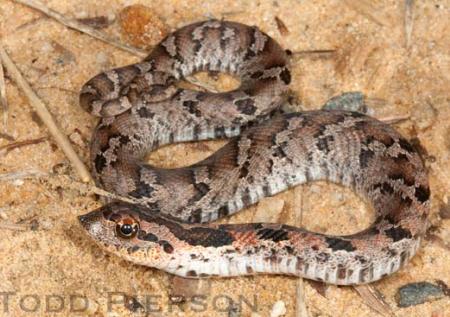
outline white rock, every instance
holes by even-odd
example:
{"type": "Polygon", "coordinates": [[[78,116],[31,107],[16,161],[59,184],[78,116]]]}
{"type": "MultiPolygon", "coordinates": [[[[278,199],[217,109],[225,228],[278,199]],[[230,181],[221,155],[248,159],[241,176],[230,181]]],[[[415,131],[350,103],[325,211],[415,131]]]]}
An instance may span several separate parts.
{"type": "Polygon", "coordinates": [[[276,302],[275,303],[272,308],[270,315],[272,317],[277,317],[285,315],[287,310],[286,309],[285,303],[282,301],[280,300],[276,302]]]}

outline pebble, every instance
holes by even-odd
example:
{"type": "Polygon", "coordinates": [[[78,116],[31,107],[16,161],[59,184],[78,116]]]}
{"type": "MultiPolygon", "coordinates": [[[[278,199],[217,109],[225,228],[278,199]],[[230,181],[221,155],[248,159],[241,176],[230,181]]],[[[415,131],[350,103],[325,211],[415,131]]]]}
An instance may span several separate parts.
{"type": "Polygon", "coordinates": [[[76,10],[74,15],[76,19],[84,19],[88,17],[88,15],[87,11],[83,10],[77,11],[79,10],[76,10]]]}
{"type": "Polygon", "coordinates": [[[19,187],[23,185],[24,184],[24,180],[20,179],[17,179],[13,181],[12,184],[17,187],[19,187]]]}
{"type": "Polygon", "coordinates": [[[53,51],[54,50],[53,45],[49,42],[44,42],[41,47],[41,52],[44,53],[49,53],[53,51]]]}
{"type": "Polygon", "coordinates": [[[72,133],[69,136],[70,141],[75,144],[81,147],[83,147],[85,145],[81,136],[79,132],[76,131],[72,133]]]}
{"type": "Polygon", "coordinates": [[[148,49],[159,42],[167,35],[168,31],[167,27],[152,9],[146,6],[135,4],[137,5],[126,6],[119,14],[119,19],[123,35],[124,35],[131,44],[141,48],[148,49]]]}
{"type": "Polygon", "coordinates": [[[109,65],[110,64],[110,60],[108,55],[104,52],[100,52],[96,54],[95,58],[98,65],[103,68],[109,65]]]}
{"type": "Polygon", "coordinates": [[[415,107],[413,111],[413,117],[414,121],[419,129],[424,130],[428,128],[433,125],[436,121],[436,115],[435,111],[431,105],[426,103],[421,103],[421,104],[415,107]]]}
{"type": "Polygon", "coordinates": [[[442,287],[428,282],[420,282],[416,283],[413,283],[403,286],[397,291],[396,298],[399,307],[408,307],[439,299],[445,296],[445,292],[442,287]]]}
{"type": "Polygon", "coordinates": [[[42,230],[51,230],[53,227],[53,222],[51,220],[47,219],[44,219],[39,221],[39,225],[42,230]]]}
{"type": "Polygon", "coordinates": [[[275,302],[270,313],[270,317],[275,317],[284,316],[286,313],[287,312],[285,304],[283,301],[279,300],[280,301],[275,302]]]}

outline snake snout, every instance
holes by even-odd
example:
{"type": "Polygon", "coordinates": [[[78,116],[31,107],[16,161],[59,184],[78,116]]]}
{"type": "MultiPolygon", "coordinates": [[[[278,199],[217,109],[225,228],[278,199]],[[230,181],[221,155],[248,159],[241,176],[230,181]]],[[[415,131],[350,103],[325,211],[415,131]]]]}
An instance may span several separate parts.
{"type": "Polygon", "coordinates": [[[91,232],[94,227],[99,225],[101,222],[102,214],[96,211],[94,211],[77,217],[80,223],[87,231],[91,232]]]}
{"type": "Polygon", "coordinates": [[[77,217],[79,221],[82,225],[84,227],[87,229],[86,227],[89,225],[89,221],[87,215],[81,215],[77,217]]]}

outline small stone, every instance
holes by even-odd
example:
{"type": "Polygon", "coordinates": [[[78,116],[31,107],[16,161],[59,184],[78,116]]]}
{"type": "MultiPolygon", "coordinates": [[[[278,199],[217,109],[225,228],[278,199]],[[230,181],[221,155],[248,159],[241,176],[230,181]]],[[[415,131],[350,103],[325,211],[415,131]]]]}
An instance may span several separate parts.
{"type": "Polygon", "coordinates": [[[39,221],[40,228],[43,230],[51,230],[53,228],[53,224],[52,221],[51,221],[47,219],[44,219],[39,221]]]}
{"type": "Polygon", "coordinates": [[[442,287],[428,282],[420,282],[416,283],[412,283],[401,287],[398,291],[396,297],[399,307],[408,307],[439,299],[445,296],[445,292],[442,287]]]}
{"type": "Polygon", "coordinates": [[[342,193],[334,192],[332,195],[333,200],[340,202],[342,202],[344,199],[344,195],[342,193]]]}
{"type": "Polygon", "coordinates": [[[270,315],[271,317],[275,317],[284,316],[286,313],[287,312],[285,303],[282,301],[280,300],[276,302],[275,303],[272,308],[270,315]]]}
{"type": "Polygon", "coordinates": [[[52,52],[54,48],[53,49],[53,45],[49,42],[44,42],[41,47],[41,52],[44,53],[48,53],[52,52]]]}
{"type": "Polygon", "coordinates": [[[416,124],[416,125],[419,129],[424,130],[428,128],[433,125],[436,121],[436,112],[432,106],[431,104],[427,103],[423,104],[422,102],[413,109],[413,113],[412,118],[416,124]]]}
{"type": "Polygon", "coordinates": [[[76,19],[84,19],[88,17],[88,15],[87,11],[83,10],[79,10],[81,11],[75,11],[75,15],[74,13],[76,19]]]}
{"type": "Polygon", "coordinates": [[[116,16],[114,12],[109,12],[107,15],[107,17],[108,21],[113,22],[116,18],[116,16]]]}
{"type": "Polygon", "coordinates": [[[119,17],[122,33],[127,39],[130,42],[134,45],[141,48],[147,49],[154,45],[163,39],[168,32],[168,28],[166,26],[152,9],[143,5],[133,5],[125,7],[120,13],[119,17]]]}
{"type": "Polygon", "coordinates": [[[109,66],[110,64],[110,59],[108,55],[103,52],[100,52],[96,54],[96,61],[101,68],[105,68],[109,66]]]}
{"type": "Polygon", "coordinates": [[[75,144],[81,147],[84,147],[85,145],[85,144],[80,133],[77,131],[74,132],[69,135],[69,137],[70,141],[75,144]]]}
{"type": "Polygon", "coordinates": [[[17,187],[19,187],[23,185],[24,184],[24,180],[20,179],[17,179],[13,181],[12,184],[17,187]]]}

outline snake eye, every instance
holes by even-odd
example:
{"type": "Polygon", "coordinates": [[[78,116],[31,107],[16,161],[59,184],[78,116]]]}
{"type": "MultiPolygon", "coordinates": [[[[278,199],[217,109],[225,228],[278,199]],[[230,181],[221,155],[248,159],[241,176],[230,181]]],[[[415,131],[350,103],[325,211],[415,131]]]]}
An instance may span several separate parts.
{"type": "Polygon", "coordinates": [[[126,239],[130,239],[134,237],[137,233],[139,229],[139,227],[138,223],[134,222],[135,223],[127,223],[117,224],[116,227],[116,232],[119,237],[126,239]]]}

